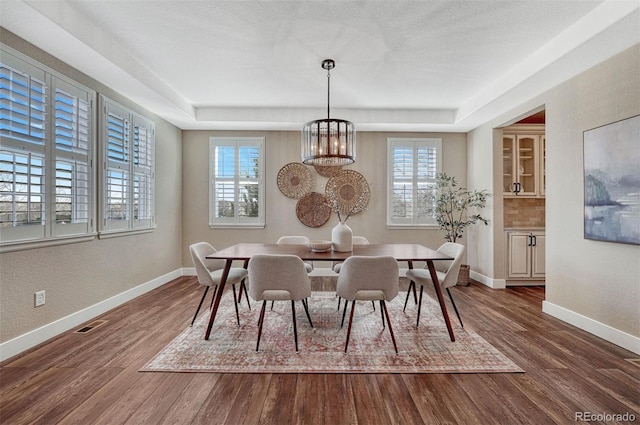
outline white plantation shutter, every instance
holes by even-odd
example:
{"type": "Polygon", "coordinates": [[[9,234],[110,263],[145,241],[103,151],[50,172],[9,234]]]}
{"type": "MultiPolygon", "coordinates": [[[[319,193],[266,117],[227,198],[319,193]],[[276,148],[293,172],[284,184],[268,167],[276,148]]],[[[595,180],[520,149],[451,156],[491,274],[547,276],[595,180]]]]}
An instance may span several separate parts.
{"type": "Polygon", "coordinates": [[[54,112],[55,136],[55,216],[54,221],[56,235],[68,235],[88,232],[90,230],[92,214],[92,180],[90,143],[91,127],[91,101],[90,94],[62,81],[54,81],[53,85],[55,106],[54,112]]]}
{"type": "Polygon", "coordinates": [[[441,169],[441,139],[395,139],[388,139],[388,226],[411,226],[432,225],[436,223],[433,214],[433,209],[436,184],[436,175],[441,169]]]}
{"type": "Polygon", "coordinates": [[[264,189],[263,184],[264,164],[264,138],[210,138],[210,226],[225,225],[230,226],[264,226],[264,189]]]}
{"type": "Polygon", "coordinates": [[[0,72],[0,242],[36,242],[62,237],[90,235],[93,230],[92,153],[94,143],[92,128],[92,103],[95,93],[89,89],[63,77],[46,67],[16,52],[2,46],[0,72]]]}
{"type": "Polygon", "coordinates": [[[0,241],[41,239],[46,236],[45,231],[46,218],[45,211],[44,156],[33,153],[20,153],[2,150],[0,156],[0,241]]]}
{"type": "Polygon", "coordinates": [[[154,143],[155,139],[154,134],[154,128],[151,121],[135,116],[133,118],[133,155],[134,159],[133,218],[135,228],[145,228],[153,225],[155,200],[154,199],[155,193],[154,186],[155,182],[154,175],[154,158],[155,150],[154,143]]]}
{"type": "Polygon", "coordinates": [[[119,232],[153,228],[155,221],[155,127],[152,121],[138,115],[106,97],[100,96],[103,114],[103,127],[100,133],[104,141],[103,159],[104,157],[103,190],[104,207],[102,211],[102,232],[119,232]]]}
{"type": "Polygon", "coordinates": [[[8,55],[3,55],[0,67],[0,135],[14,141],[33,143],[44,147],[46,137],[45,128],[47,110],[46,105],[46,97],[45,72],[8,55]],[[14,63],[29,72],[22,72],[6,64],[5,61],[14,63]]]}

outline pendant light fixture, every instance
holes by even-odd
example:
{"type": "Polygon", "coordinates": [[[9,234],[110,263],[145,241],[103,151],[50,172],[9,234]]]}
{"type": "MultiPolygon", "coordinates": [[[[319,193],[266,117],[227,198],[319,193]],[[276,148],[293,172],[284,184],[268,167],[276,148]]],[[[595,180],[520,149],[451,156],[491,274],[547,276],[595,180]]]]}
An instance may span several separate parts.
{"type": "Polygon", "coordinates": [[[354,163],[356,153],[355,149],[356,137],[355,127],[352,122],[340,119],[330,119],[330,70],[335,67],[335,61],[331,59],[325,59],[322,63],[322,68],[327,70],[327,118],[311,121],[304,124],[302,131],[302,162],[309,165],[326,166],[342,166],[354,163]]]}

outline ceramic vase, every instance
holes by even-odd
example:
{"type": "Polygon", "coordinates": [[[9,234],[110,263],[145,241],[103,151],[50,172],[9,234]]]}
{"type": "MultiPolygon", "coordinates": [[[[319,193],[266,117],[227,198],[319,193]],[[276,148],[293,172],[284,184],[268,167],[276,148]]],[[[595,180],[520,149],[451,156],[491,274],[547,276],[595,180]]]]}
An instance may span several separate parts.
{"type": "Polygon", "coordinates": [[[353,244],[352,241],[352,229],[345,223],[341,221],[332,229],[331,239],[332,243],[332,249],[337,252],[348,252],[352,251],[353,244]]]}

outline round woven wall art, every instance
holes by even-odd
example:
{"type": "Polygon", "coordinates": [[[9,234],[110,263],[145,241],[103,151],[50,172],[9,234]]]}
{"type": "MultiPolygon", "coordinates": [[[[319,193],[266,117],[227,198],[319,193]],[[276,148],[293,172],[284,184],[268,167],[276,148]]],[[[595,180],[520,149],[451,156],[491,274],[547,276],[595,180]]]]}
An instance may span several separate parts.
{"type": "Polygon", "coordinates": [[[326,166],[314,165],[316,172],[320,175],[324,177],[333,177],[339,174],[342,170],[342,166],[326,166]]]}
{"type": "Polygon", "coordinates": [[[279,170],[277,177],[277,185],[281,192],[287,197],[297,199],[301,197],[312,190],[313,184],[313,178],[310,169],[306,166],[300,163],[288,163],[279,170]]]}
{"type": "Polygon", "coordinates": [[[332,211],[328,203],[329,202],[325,195],[317,192],[309,192],[299,199],[296,206],[296,215],[301,223],[309,227],[320,227],[328,221],[331,215],[332,211]]]}
{"type": "Polygon", "coordinates": [[[338,175],[330,178],[327,183],[325,189],[325,193],[330,202],[337,200],[342,219],[345,219],[347,214],[353,215],[365,209],[370,197],[370,189],[368,184],[363,175],[353,170],[344,170],[338,175]]]}

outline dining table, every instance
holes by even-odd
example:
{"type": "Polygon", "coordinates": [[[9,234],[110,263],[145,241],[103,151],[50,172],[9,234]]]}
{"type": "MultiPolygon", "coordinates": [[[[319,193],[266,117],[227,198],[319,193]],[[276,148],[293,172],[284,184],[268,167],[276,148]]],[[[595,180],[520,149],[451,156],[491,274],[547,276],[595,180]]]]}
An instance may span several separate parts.
{"type": "Polygon", "coordinates": [[[205,335],[205,340],[209,339],[229,272],[234,261],[242,261],[246,269],[251,257],[258,254],[293,255],[297,256],[304,261],[342,261],[351,256],[391,256],[399,262],[407,261],[409,268],[413,268],[413,262],[425,262],[430,274],[434,288],[451,341],[455,341],[455,338],[434,264],[435,261],[441,261],[454,260],[451,257],[419,244],[401,243],[393,243],[353,245],[352,251],[340,252],[329,249],[323,252],[314,251],[304,244],[276,244],[254,243],[239,243],[205,256],[209,259],[224,259],[225,263],[218,290],[216,292],[205,335]]]}

